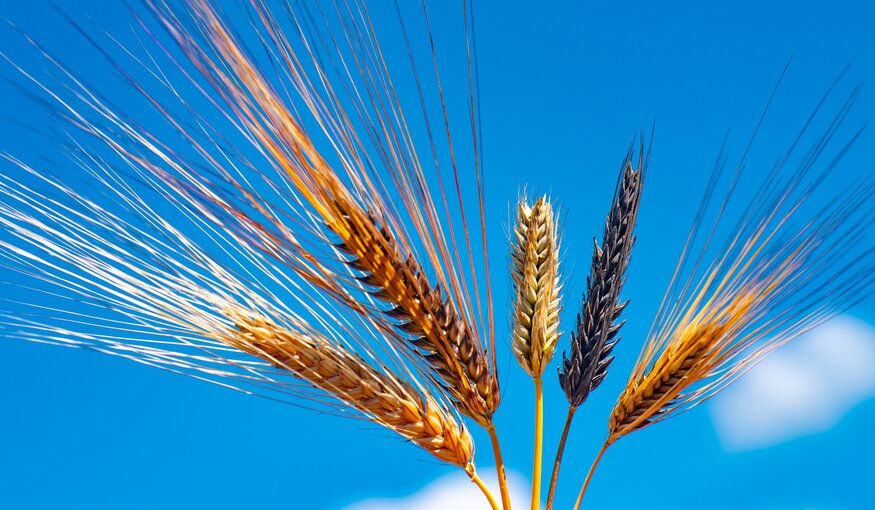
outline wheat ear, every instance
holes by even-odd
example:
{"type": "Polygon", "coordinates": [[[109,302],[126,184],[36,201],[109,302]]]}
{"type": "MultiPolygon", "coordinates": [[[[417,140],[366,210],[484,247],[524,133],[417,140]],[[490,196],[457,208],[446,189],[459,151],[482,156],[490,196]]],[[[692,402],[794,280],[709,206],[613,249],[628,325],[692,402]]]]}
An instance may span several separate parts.
{"type": "Polygon", "coordinates": [[[514,298],[512,346],[519,363],[534,380],[535,390],[535,425],[531,505],[533,510],[540,508],[540,489],[543,429],[543,413],[542,376],[545,365],[552,359],[559,333],[560,296],[559,253],[558,231],[552,207],[546,196],[539,198],[532,207],[524,200],[520,200],[511,245],[511,272],[514,298]]]}
{"type": "Polygon", "coordinates": [[[634,242],[634,229],[637,218],[644,176],[644,155],[642,150],[637,168],[633,167],[630,153],[624,160],[611,207],[607,217],[601,248],[594,239],[594,250],[581,312],[577,315],[576,332],[571,333],[571,356],[567,359],[564,353],[559,373],[559,380],[569,402],[569,408],[556,456],[547,499],[547,510],[552,508],[564,449],[575,412],[593,390],[601,384],[613,359],[611,353],[619,338],[618,333],[623,324],[618,320],[628,302],[619,302],[619,295],[623,285],[634,242]]]}
{"type": "Polygon", "coordinates": [[[330,393],[374,421],[391,429],[441,460],[466,469],[472,469],[473,441],[465,426],[443,406],[408,383],[396,378],[389,370],[378,370],[357,354],[337,344],[312,334],[307,335],[282,328],[263,318],[247,316],[244,312],[226,312],[236,326],[222,340],[229,345],[266,361],[277,367],[291,372],[320,389],[330,393]]]}

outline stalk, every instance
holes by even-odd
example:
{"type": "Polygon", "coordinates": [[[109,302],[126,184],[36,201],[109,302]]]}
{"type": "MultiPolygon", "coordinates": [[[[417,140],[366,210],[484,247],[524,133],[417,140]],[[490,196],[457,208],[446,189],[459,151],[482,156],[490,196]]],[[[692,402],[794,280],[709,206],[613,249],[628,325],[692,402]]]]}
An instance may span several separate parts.
{"type": "Polygon", "coordinates": [[[546,510],[551,510],[553,506],[553,502],[558,481],[558,477],[566,443],[569,433],[574,414],[577,408],[570,406],[568,412],[560,440],[556,455],[547,498],[546,510]]]}
{"type": "Polygon", "coordinates": [[[593,462],[590,468],[573,509],[574,510],[579,510],[582,500],[596,468],[610,443],[606,441],[602,446],[599,452],[593,462]]]}
{"type": "Polygon", "coordinates": [[[543,438],[543,402],[542,379],[539,377],[534,378],[536,407],[535,413],[534,452],[533,460],[531,510],[539,510],[540,506],[540,493],[541,481],[543,438]]]}
{"type": "Polygon", "coordinates": [[[496,471],[498,479],[503,510],[512,510],[512,507],[506,477],[505,468],[499,442],[494,423],[490,422],[485,428],[489,434],[492,446],[496,464],[496,471]]]}
{"type": "Polygon", "coordinates": [[[488,501],[492,510],[500,510],[498,503],[493,495],[489,489],[476,473],[475,471],[471,470],[468,474],[473,483],[480,489],[488,501]]]}

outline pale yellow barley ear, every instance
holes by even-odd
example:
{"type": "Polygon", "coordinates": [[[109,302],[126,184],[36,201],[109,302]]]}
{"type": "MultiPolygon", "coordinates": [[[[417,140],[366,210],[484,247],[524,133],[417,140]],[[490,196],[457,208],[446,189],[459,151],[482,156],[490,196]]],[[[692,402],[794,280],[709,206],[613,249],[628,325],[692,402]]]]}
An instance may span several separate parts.
{"type": "Polygon", "coordinates": [[[558,230],[552,205],[545,195],[530,207],[525,199],[520,200],[511,241],[511,270],[513,293],[512,347],[519,363],[533,378],[540,378],[546,365],[552,358],[559,335],[560,294],[561,290],[559,267],[559,249],[558,230]]]}
{"type": "Polygon", "coordinates": [[[543,409],[542,376],[545,367],[552,358],[559,335],[560,290],[558,230],[552,205],[544,195],[530,207],[525,199],[520,200],[511,242],[511,270],[513,293],[512,347],[519,363],[533,379],[535,390],[535,421],[531,508],[536,510],[540,509],[540,490],[543,431],[543,409]]]}

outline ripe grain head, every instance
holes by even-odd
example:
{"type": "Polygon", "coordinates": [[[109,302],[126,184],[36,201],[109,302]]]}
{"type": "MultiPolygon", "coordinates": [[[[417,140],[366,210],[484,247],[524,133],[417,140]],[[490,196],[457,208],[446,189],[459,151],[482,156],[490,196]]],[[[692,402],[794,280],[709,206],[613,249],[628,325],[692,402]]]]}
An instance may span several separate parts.
{"type": "Polygon", "coordinates": [[[612,352],[619,338],[618,333],[623,324],[619,318],[627,303],[619,300],[620,292],[624,283],[634,241],[634,228],[636,223],[644,176],[645,157],[642,149],[637,167],[632,165],[630,152],[624,160],[611,208],[607,217],[601,247],[594,239],[594,248],[586,292],[571,340],[571,355],[567,359],[564,354],[559,376],[560,382],[571,407],[579,407],[592,391],[601,384],[613,359],[612,352]]]}
{"type": "Polygon", "coordinates": [[[854,304],[872,290],[875,248],[864,234],[875,215],[871,202],[875,185],[870,179],[850,184],[840,195],[820,198],[815,194],[848,149],[846,145],[819,173],[812,172],[844,114],[841,110],[827,132],[816,139],[796,169],[790,164],[808,123],[778,167],[768,173],[751,200],[738,209],[741,213],[722,243],[717,243],[719,226],[732,209],[729,205],[737,184],[744,175],[744,160],[738,166],[716,216],[716,222],[701,245],[693,245],[723,171],[719,164],[710,180],[674,276],[626,386],[610,417],[608,445],[625,435],[690,409],[716,394],[769,353],[854,304]]]}
{"type": "Polygon", "coordinates": [[[513,290],[512,346],[519,363],[532,377],[540,378],[546,365],[552,358],[559,335],[559,317],[561,306],[561,288],[559,268],[559,235],[552,205],[545,195],[530,206],[524,198],[518,205],[518,212],[511,240],[511,271],[513,290]]]}
{"type": "Polygon", "coordinates": [[[652,368],[627,386],[616,404],[609,421],[609,444],[627,434],[667,417],[686,398],[681,395],[686,389],[709,375],[730,355],[736,336],[754,311],[757,289],[753,288],[732,295],[731,301],[718,304],[706,310],[679,330],[654,362],[652,368]]]}
{"type": "Polygon", "coordinates": [[[473,440],[464,425],[444,406],[388,370],[379,370],[360,356],[336,343],[314,335],[307,335],[282,328],[263,318],[249,316],[241,311],[227,311],[236,328],[222,338],[227,344],[266,361],[279,368],[289,371],[318,388],[334,396],[376,423],[388,427],[441,460],[467,469],[473,458],[473,440]]]}
{"type": "Polygon", "coordinates": [[[368,287],[370,292],[393,307],[384,313],[394,321],[402,345],[426,362],[436,375],[433,379],[447,391],[461,412],[483,425],[490,422],[499,402],[499,389],[496,376],[486,352],[473,335],[470,327],[460,315],[449,298],[444,296],[440,288],[429,283],[415,259],[406,255],[385,227],[379,227],[375,220],[353,204],[336,201],[336,220],[328,225],[342,239],[337,248],[351,256],[347,263],[362,274],[358,278],[368,287]]]}

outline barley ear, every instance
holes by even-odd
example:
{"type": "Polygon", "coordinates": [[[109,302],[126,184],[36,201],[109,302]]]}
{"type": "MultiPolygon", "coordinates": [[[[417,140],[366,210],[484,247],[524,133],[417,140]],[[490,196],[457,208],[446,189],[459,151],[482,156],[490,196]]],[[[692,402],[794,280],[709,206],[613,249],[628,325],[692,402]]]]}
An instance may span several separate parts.
{"type": "Polygon", "coordinates": [[[560,294],[559,255],[558,231],[552,206],[546,196],[537,200],[532,207],[523,199],[518,203],[518,212],[511,240],[511,270],[514,299],[513,303],[512,348],[520,364],[533,378],[540,378],[545,366],[552,358],[559,335],[560,294]]]}
{"type": "Polygon", "coordinates": [[[587,286],[581,310],[577,317],[576,332],[572,332],[570,359],[564,356],[559,372],[559,381],[572,408],[580,406],[594,389],[604,380],[609,366],[613,359],[611,353],[619,338],[618,333],[624,322],[618,322],[621,314],[628,302],[619,302],[619,296],[624,282],[634,240],[634,231],[643,182],[643,162],[640,158],[638,168],[633,167],[631,160],[627,157],[616,189],[612,206],[607,218],[601,247],[595,242],[590,274],[587,279],[587,286]]]}
{"type": "Polygon", "coordinates": [[[378,370],[359,355],[330,340],[311,334],[304,334],[281,327],[263,318],[249,316],[241,312],[226,312],[236,325],[222,340],[229,345],[264,360],[281,369],[287,370],[321,390],[331,394],[372,421],[388,428],[442,460],[473,472],[473,441],[467,429],[447,408],[386,369],[378,370]]]}
{"type": "Polygon", "coordinates": [[[397,332],[404,337],[404,346],[425,362],[436,376],[434,381],[443,387],[462,413],[472,418],[480,425],[488,426],[499,403],[499,386],[489,355],[476,338],[475,333],[458,311],[452,300],[444,296],[440,287],[430,284],[416,260],[405,252],[388,229],[354,204],[338,200],[335,205],[337,221],[328,226],[343,240],[336,246],[352,257],[346,263],[363,274],[358,279],[369,288],[371,293],[392,307],[384,314],[394,322],[397,332]]]}

